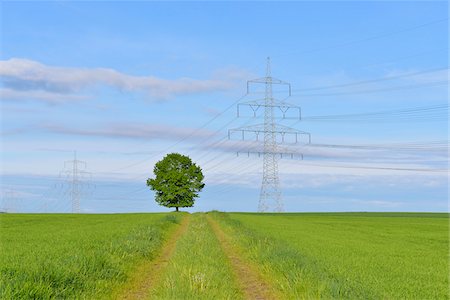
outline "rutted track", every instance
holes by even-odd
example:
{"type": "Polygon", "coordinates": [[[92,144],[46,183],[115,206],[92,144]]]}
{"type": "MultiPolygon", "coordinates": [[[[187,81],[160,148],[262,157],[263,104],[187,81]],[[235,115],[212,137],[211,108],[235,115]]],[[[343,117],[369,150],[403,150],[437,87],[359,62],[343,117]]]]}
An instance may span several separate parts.
{"type": "Polygon", "coordinates": [[[209,296],[230,297],[237,299],[277,299],[274,289],[264,280],[258,271],[257,266],[245,260],[241,249],[232,244],[231,239],[214,219],[206,214],[201,213],[186,216],[179,227],[166,243],[160,256],[154,260],[138,267],[133,277],[125,287],[121,289],[122,293],[114,298],[121,299],[152,299],[180,297],[198,297],[206,300],[209,296]],[[226,278],[229,284],[226,289],[232,292],[226,296],[223,292],[223,285],[213,283],[226,278]],[[193,243],[198,243],[194,252],[189,249],[193,243]],[[217,274],[219,266],[223,266],[221,275],[217,274]],[[196,281],[200,279],[205,280],[204,284],[196,281]]]}
{"type": "Polygon", "coordinates": [[[209,216],[207,216],[207,220],[217,237],[224,252],[228,258],[233,268],[234,274],[242,291],[246,299],[275,299],[279,298],[273,293],[273,290],[270,286],[259,274],[256,267],[242,258],[241,251],[232,245],[230,239],[227,235],[213,219],[209,216]]]}
{"type": "Polygon", "coordinates": [[[160,255],[155,259],[139,266],[135,272],[133,277],[129,282],[115,298],[118,299],[145,299],[149,298],[152,288],[158,284],[163,272],[175,250],[176,243],[180,237],[184,235],[188,228],[191,216],[188,213],[183,219],[179,227],[165,244],[160,255]]]}
{"type": "Polygon", "coordinates": [[[156,287],[152,289],[150,299],[196,299],[200,300],[221,299],[245,299],[244,294],[234,274],[233,268],[216,235],[209,223],[204,213],[194,213],[191,217],[191,221],[187,231],[177,242],[175,251],[160,280],[156,287]]]}

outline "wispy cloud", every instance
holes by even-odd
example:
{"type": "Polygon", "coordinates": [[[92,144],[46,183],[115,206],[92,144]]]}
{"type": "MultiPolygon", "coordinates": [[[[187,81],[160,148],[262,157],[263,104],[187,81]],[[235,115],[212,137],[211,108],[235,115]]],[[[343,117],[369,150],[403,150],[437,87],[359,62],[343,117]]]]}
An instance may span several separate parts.
{"type": "Polygon", "coordinates": [[[15,129],[4,130],[6,129],[0,130],[0,136],[16,135],[19,134],[25,133],[27,132],[27,128],[13,128],[15,129]]]}
{"type": "MultiPolygon", "coordinates": [[[[306,161],[312,162],[323,161],[339,163],[346,162],[364,164],[368,164],[375,167],[391,166],[401,168],[409,167],[414,164],[417,169],[418,165],[422,168],[447,168],[448,146],[432,144],[412,147],[405,142],[403,149],[401,144],[395,144],[391,146],[388,144],[359,146],[355,145],[337,145],[317,144],[305,145],[293,144],[288,144],[278,147],[277,151],[286,159],[293,158],[298,161],[303,156],[306,161]]],[[[262,141],[232,141],[226,140],[219,143],[212,143],[200,146],[201,149],[208,151],[213,150],[218,152],[231,153],[239,153],[244,156],[257,157],[262,157],[264,150],[262,141]]]]}
{"type": "Polygon", "coordinates": [[[3,87],[0,94],[2,99],[29,99],[55,103],[84,99],[87,95],[79,95],[89,89],[98,85],[114,88],[121,91],[138,92],[146,92],[157,99],[165,99],[175,96],[227,90],[233,87],[236,79],[245,76],[245,72],[235,69],[231,69],[216,73],[221,75],[213,78],[203,80],[184,77],[172,80],[164,79],[153,76],[137,76],[126,74],[111,68],[84,68],[49,66],[36,61],[18,58],[0,61],[0,76],[3,87]]]}
{"type": "Polygon", "coordinates": [[[43,102],[50,104],[59,104],[67,102],[74,102],[82,100],[89,98],[88,96],[71,94],[64,93],[51,91],[41,90],[20,90],[8,88],[0,88],[0,99],[9,100],[24,100],[26,101],[31,100],[35,100],[43,102]]]}
{"type": "Polygon", "coordinates": [[[280,174],[283,179],[282,184],[283,188],[290,189],[326,188],[337,189],[348,192],[352,192],[358,190],[365,191],[374,190],[378,186],[383,186],[389,188],[395,188],[410,189],[419,187],[436,188],[442,188],[447,186],[447,178],[446,174],[425,174],[414,173],[410,172],[409,174],[383,173],[376,174],[372,173],[359,173],[337,174],[329,173],[319,174],[321,173],[314,174],[305,169],[305,173],[289,174],[280,174]]]}
{"type": "Polygon", "coordinates": [[[90,136],[95,137],[120,138],[139,139],[181,139],[185,138],[196,139],[202,139],[213,136],[214,133],[205,129],[201,130],[197,130],[190,128],[182,128],[168,125],[140,123],[110,123],[96,126],[90,126],[87,128],[82,128],[80,127],[74,128],[59,124],[43,124],[39,125],[40,129],[53,133],[68,135],[90,136]]]}

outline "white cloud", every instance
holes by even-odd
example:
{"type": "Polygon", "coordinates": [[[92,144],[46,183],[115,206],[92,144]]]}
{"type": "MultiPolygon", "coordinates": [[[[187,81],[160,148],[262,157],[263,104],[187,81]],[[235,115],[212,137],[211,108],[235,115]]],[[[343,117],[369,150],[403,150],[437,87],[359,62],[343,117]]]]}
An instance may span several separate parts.
{"type": "Polygon", "coordinates": [[[58,104],[68,102],[72,102],[84,100],[88,98],[87,96],[79,95],[67,94],[55,92],[51,92],[43,90],[17,90],[6,88],[0,88],[0,99],[11,100],[38,100],[50,104],[58,104]]]}
{"type": "Polygon", "coordinates": [[[403,187],[442,188],[447,186],[447,174],[423,174],[411,172],[409,174],[387,173],[390,171],[385,171],[385,173],[363,173],[359,174],[353,173],[342,174],[330,173],[311,173],[306,171],[301,173],[293,174],[280,174],[281,182],[282,187],[288,189],[304,189],[312,188],[312,189],[329,187],[336,188],[350,192],[367,189],[374,186],[389,186],[398,188],[403,187]]]}
{"type": "MultiPolygon", "coordinates": [[[[326,166],[333,167],[340,167],[340,165],[345,165],[354,168],[357,172],[361,172],[359,166],[372,168],[371,172],[392,168],[407,169],[431,169],[438,168],[442,169],[447,168],[447,147],[443,145],[425,144],[421,147],[413,148],[408,148],[408,143],[404,144],[387,144],[359,146],[355,145],[314,144],[308,145],[286,145],[278,147],[278,152],[283,153],[293,153],[293,159],[288,155],[284,155],[284,159],[280,159],[280,164],[284,166],[288,169],[301,164],[302,169],[307,168],[309,163],[313,165],[319,161],[326,166]],[[305,160],[301,163],[301,154],[304,155],[305,160]]],[[[207,152],[211,150],[219,152],[232,153],[240,152],[240,155],[246,157],[247,151],[251,152],[248,156],[256,158],[262,158],[263,148],[263,143],[260,141],[244,141],[226,140],[219,143],[212,143],[199,147],[207,152]]],[[[389,173],[394,170],[388,170],[389,173]]],[[[325,167],[318,165],[321,168],[325,167]]]]}
{"type": "Polygon", "coordinates": [[[137,92],[137,91],[148,92],[151,96],[162,99],[180,95],[192,94],[226,90],[232,88],[236,79],[241,79],[246,74],[240,70],[232,69],[217,73],[223,77],[202,80],[185,77],[173,80],[162,79],[152,76],[135,76],[126,74],[110,68],[82,68],[49,66],[33,60],[14,58],[0,62],[0,75],[4,88],[1,93],[1,98],[32,98],[51,103],[77,100],[81,92],[98,85],[104,85],[124,91],[137,92]]]}
{"type": "Polygon", "coordinates": [[[87,128],[80,128],[82,127],[73,128],[58,124],[43,124],[39,125],[40,128],[52,133],[71,135],[118,138],[145,139],[181,139],[185,138],[194,139],[203,139],[213,136],[213,132],[201,128],[201,130],[183,127],[183,128],[173,126],[158,124],[136,123],[110,123],[96,126],[91,126],[87,128]]]}

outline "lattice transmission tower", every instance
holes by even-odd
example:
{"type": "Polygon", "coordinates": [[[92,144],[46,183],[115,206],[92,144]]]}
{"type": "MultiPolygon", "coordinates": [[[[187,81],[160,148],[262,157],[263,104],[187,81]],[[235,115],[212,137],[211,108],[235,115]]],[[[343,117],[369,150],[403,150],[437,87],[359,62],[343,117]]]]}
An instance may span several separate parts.
{"type": "Polygon", "coordinates": [[[11,213],[17,212],[19,211],[18,206],[19,201],[18,200],[18,193],[13,189],[9,188],[2,191],[1,196],[2,198],[0,212],[11,213]]]}
{"type": "Polygon", "coordinates": [[[87,167],[87,163],[83,161],[77,160],[77,153],[78,152],[74,151],[74,156],[73,160],[66,161],[64,164],[64,169],[60,173],[60,178],[63,179],[61,186],[64,190],[64,194],[69,196],[71,201],[72,213],[80,213],[80,199],[85,196],[91,187],[90,180],[91,182],[91,173],[86,171],[87,167]]]}
{"type": "Polygon", "coordinates": [[[273,206],[275,211],[280,212],[284,211],[279,175],[278,160],[284,157],[299,157],[303,160],[303,154],[284,149],[280,144],[291,143],[296,144],[301,142],[302,137],[306,136],[306,143],[311,143],[311,137],[309,133],[276,123],[277,111],[280,119],[294,119],[301,120],[301,108],[285,101],[291,94],[291,87],[290,83],[272,77],[270,58],[267,57],[266,76],[262,78],[251,80],[247,82],[247,94],[249,94],[251,86],[255,84],[260,84],[264,85],[264,98],[250,101],[242,102],[237,105],[237,116],[241,116],[241,106],[248,106],[253,113],[253,117],[257,117],[257,113],[262,107],[264,110],[264,123],[255,125],[247,126],[229,130],[228,135],[230,140],[234,132],[239,132],[242,136],[242,140],[246,140],[246,133],[250,133],[256,137],[256,141],[260,141],[260,136],[263,136],[263,147],[262,151],[251,152],[263,157],[263,174],[258,207],[258,211],[263,212],[267,211],[273,206]],[[281,100],[275,99],[273,95],[273,85],[278,85],[286,87],[287,98],[281,100]]]}

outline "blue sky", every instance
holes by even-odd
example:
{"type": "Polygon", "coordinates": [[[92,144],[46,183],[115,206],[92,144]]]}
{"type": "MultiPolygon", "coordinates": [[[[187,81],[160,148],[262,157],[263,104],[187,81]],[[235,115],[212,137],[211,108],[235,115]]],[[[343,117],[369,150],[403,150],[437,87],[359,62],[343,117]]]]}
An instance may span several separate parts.
{"type": "MultiPolygon", "coordinates": [[[[262,174],[262,160],[255,156],[236,156],[236,152],[259,148],[260,144],[227,139],[227,130],[263,122],[249,117],[236,118],[235,102],[262,98],[256,91],[246,95],[246,81],[265,76],[266,57],[271,56],[273,76],[292,83],[293,94],[287,101],[301,106],[303,121],[277,120],[281,124],[312,133],[312,145],[289,145],[289,150],[304,154],[304,161],[284,159],[279,161],[280,177],[286,211],[448,211],[448,2],[355,2],[68,2],[1,2],[0,100],[1,108],[1,209],[22,212],[70,212],[71,205],[64,161],[72,160],[75,149],[79,159],[88,162],[80,207],[82,212],[165,211],[154,202],[152,192],[145,188],[145,179],[151,176],[154,163],[171,151],[190,155],[204,170],[207,185],[192,211],[218,210],[233,211],[256,211],[262,174]]],[[[281,97],[281,91],[274,87],[275,95],[281,97]]]]}

